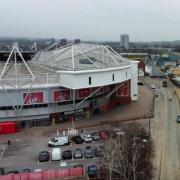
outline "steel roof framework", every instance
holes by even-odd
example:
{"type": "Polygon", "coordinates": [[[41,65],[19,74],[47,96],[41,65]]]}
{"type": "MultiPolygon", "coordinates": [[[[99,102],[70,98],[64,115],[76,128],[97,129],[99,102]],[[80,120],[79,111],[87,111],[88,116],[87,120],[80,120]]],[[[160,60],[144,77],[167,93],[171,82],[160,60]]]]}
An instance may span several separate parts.
{"type": "MultiPolygon", "coordinates": [[[[17,44],[16,42],[13,46],[9,56],[4,66],[0,75],[0,85],[4,91],[8,99],[14,110],[17,114],[18,120],[19,118],[20,111],[21,111],[25,101],[26,101],[28,94],[30,91],[34,82],[35,77],[28,65],[24,59],[21,53],[17,44]],[[28,91],[20,107],[20,108],[15,106],[12,101],[11,98],[11,97],[8,91],[7,86],[10,86],[17,90],[17,91],[23,87],[25,84],[28,90],[28,91]],[[21,80],[22,76],[20,74],[20,77],[18,71],[17,54],[19,55],[22,61],[22,64],[25,66],[26,70],[29,74],[29,76],[24,79],[26,80],[22,83],[19,83],[19,77],[21,80]],[[8,79],[7,72],[12,68],[14,69],[14,73],[15,81],[10,81],[13,79],[8,79]]],[[[12,75],[13,77],[13,74],[12,75]]]]}
{"type": "Polygon", "coordinates": [[[79,70],[92,69],[98,69],[112,67],[120,66],[124,64],[128,65],[127,64],[127,60],[122,57],[117,53],[110,47],[101,45],[91,44],[79,43],[81,44],[70,45],[63,48],[58,48],[54,50],[46,51],[42,51],[39,55],[34,57],[32,61],[40,65],[48,66],[54,68],[61,70],[70,70],[75,71],[79,70]],[[90,62],[88,63],[92,65],[87,65],[83,64],[83,66],[80,65],[79,60],[81,59],[84,58],[90,62]],[[91,57],[93,57],[96,61],[92,61],[91,57]]]}

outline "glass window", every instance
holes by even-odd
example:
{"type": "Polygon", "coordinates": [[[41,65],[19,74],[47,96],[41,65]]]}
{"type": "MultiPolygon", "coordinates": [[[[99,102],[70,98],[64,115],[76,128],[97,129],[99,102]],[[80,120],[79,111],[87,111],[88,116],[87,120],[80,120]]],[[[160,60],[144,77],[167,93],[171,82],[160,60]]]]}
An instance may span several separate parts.
{"type": "Polygon", "coordinates": [[[89,77],[89,85],[91,85],[91,77],[89,77]]]}

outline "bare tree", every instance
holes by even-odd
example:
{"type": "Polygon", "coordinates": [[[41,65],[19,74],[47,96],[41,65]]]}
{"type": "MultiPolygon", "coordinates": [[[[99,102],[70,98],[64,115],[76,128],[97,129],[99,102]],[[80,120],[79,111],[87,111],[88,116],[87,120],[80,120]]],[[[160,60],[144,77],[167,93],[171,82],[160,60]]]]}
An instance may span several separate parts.
{"type": "Polygon", "coordinates": [[[103,162],[106,168],[107,168],[108,173],[107,179],[111,180],[114,176],[115,177],[125,180],[131,180],[150,179],[151,175],[152,164],[151,163],[149,157],[149,153],[150,143],[147,136],[145,131],[140,125],[136,125],[132,126],[132,124],[129,126],[123,127],[123,129],[118,131],[118,125],[117,127],[117,124],[115,129],[116,133],[115,135],[111,135],[114,133],[114,129],[115,128],[110,125],[108,125],[107,131],[109,135],[113,137],[104,142],[103,148],[104,156],[103,162]]]}

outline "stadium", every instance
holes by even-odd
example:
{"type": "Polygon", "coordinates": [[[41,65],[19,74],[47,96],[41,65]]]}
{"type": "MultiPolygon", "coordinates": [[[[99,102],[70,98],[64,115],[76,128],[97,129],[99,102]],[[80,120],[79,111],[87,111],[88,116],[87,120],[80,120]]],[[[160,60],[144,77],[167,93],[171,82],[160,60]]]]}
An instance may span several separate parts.
{"type": "Polygon", "coordinates": [[[89,117],[94,114],[107,111],[115,106],[121,106],[138,100],[137,75],[138,70],[137,67],[138,61],[129,61],[121,56],[110,47],[108,46],[93,44],[80,43],[78,44],[72,44],[57,48],[56,49],[50,48],[37,52],[32,59],[27,61],[23,56],[17,44],[14,44],[10,53],[7,59],[3,61],[0,61],[0,122],[5,122],[12,121],[20,126],[25,127],[45,125],[54,123],[58,123],[66,121],[77,121],[85,117],[89,117]]]}

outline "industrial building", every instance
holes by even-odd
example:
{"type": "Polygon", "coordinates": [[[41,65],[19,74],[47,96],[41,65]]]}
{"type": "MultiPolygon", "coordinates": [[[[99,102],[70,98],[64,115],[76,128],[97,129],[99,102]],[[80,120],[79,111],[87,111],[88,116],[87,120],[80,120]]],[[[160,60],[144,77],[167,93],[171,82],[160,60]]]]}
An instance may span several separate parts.
{"type": "Polygon", "coordinates": [[[8,58],[4,61],[0,61],[0,122],[13,121],[22,126],[33,126],[46,125],[50,123],[57,123],[65,121],[77,121],[85,117],[90,117],[92,114],[107,111],[115,106],[127,104],[138,100],[138,91],[137,87],[138,69],[137,71],[138,61],[129,61],[118,54],[111,47],[107,46],[93,44],[77,43],[79,44],[68,45],[50,50],[45,50],[37,52],[31,60],[26,61],[22,55],[17,44],[13,46],[8,58]],[[22,59],[17,61],[17,57],[22,59]]]}

